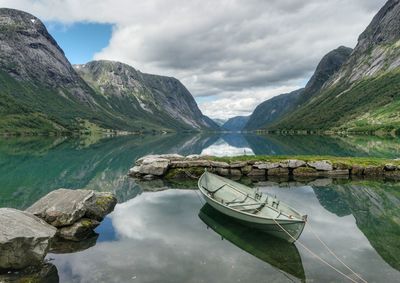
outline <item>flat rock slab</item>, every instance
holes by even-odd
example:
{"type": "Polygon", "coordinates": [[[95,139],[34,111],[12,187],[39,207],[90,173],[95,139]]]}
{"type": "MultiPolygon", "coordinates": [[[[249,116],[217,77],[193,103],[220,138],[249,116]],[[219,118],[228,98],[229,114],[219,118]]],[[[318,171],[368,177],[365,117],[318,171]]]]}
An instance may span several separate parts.
{"type": "Polygon", "coordinates": [[[90,190],[77,190],[59,189],[49,193],[26,210],[27,211],[41,218],[51,225],[57,227],[61,227],[71,225],[84,216],[86,212],[86,208],[85,203],[94,196],[94,192],[90,190]]]}
{"type": "Polygon", "coordinates": [[[57,229],[48,224],[39,218],[27,212],[9,208],[0,208],[0,269],[6,270],[13,269],[22,269],[29,266],[41,264],[49,249],[51,240],[56,235],[57,229]]]}

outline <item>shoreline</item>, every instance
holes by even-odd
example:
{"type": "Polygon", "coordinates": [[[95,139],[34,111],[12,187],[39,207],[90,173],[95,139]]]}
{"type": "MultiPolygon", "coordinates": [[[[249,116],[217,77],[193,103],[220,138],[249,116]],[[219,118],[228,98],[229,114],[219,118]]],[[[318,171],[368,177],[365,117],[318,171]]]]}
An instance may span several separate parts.
{"type": "Polygon", "coordinates": [[[167,179],[180,179],[197,178],[203,173],[205,169],[221,176],[236,177],[240,177],[244,176],[259,180],[264,180],[280,178],[302,179],[333,178],[352,178],[350,177],[400,180],[400,159],[393,159],[354,157],[310,156],[268,156],[264,155],[256,156],[247,156],[225,157],[191,155],[187,156],[183,156],[176,154],[163,154],[159,155],[147,155],[136,160],[135,166],[130,169],[128,175],[135,178],[146,180],[150,180],[158,178],[167,179]]]}

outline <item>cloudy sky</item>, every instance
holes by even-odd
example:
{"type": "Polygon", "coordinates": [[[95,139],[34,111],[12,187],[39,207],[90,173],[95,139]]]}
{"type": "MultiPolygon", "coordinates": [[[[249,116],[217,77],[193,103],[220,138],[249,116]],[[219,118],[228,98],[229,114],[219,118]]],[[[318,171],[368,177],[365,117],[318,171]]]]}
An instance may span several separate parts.
{"type": "Polygon", "coordinates": [[[385,0],[216,0],[52,0],[0,0],[0,6],[20,9],[29,12],[42,19],[61,46],[72,63],[83,63],[92,59],[103,59],[116,60],[129,64],[143,72],[174,76],[181,80],[194,96],[203,112],[213,118],[226,118],[238,115],[248,115],[261,102],[276,95],[294,90],[305,85],[322,56],[340,45],[354,47],[358,36],[365,28],[379,9],[384,4],[385,0]]]}

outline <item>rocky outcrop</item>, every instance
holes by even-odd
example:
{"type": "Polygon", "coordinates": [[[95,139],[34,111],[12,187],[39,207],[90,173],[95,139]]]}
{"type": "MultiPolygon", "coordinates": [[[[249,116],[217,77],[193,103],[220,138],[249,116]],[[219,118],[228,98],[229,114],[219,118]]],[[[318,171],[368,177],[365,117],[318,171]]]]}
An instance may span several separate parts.
{"type": "Polygon", "coordinates": [[[293,159],[266,161],[253,160],[225,162],[213,160],[213,157],[207,156],[190,156],[186,157],[178,155],[152,155],[143,157],[137,160],[134,167],[130,169],[128,174],[133,177],[144,179],[153,179],[158,177],[173,178],[191,178],[198,177],[203,173],[205,169],[222,176],[246,176],[259,179],[262,177],[266,178],[275,176],[279,177],[283,176],[306,177],[327,177],[338,178],[354,176],[383,177],[393,179],[400,179],[400,164],[387,164],[383,166],[373,165],[364,165],[341,163],[328,160],[307,160],[293,159]]]}
{"type": "Polygon", "coordinates": [[[113,210],[117,202],[117,200],[113,194],[109,193],[101,193],[88,190],[78,190],[58,189],[48,194],[28,208],[27,211],[41,218],[58,229],[57,235],[61,238],[74,241],[79,241],[93,235],[93,229],[99,225],[99,221],[103,220],[105,216],[113,210]]]}
{"type": "Polygon", "coordinates": [[[9,208],[0,208],[0,270],[21,269],[28,267],[42,264],[44,258],[49,250],[52,238],[56,235],[57,229],[47,223],[39,218],[29,213],[9,208]]]}

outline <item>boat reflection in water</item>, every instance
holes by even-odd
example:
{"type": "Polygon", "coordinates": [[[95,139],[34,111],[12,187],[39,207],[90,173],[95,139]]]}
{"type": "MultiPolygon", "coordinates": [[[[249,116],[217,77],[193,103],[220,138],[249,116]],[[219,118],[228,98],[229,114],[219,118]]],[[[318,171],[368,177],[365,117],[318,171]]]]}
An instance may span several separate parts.
{"type": "Polygon", "coordinates": [[[223,214],[216,210],[208,204],[205,204],[201,209],[199,213],[199,217],[207,226],[211,228],[223,238],[245,251],[276,268],[287,276],[291,275],[305,282],[305,274],[300,255],[296,246],[282,239],[277,238],[267,234],[260,230],[251,228],[236,221],[232,218],[223,214]]]}

